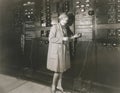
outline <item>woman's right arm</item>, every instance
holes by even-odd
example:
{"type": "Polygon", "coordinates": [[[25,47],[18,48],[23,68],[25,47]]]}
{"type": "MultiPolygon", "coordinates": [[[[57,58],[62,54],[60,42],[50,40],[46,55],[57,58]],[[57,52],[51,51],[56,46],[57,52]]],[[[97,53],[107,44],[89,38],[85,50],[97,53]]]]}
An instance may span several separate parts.
{"type": "Polygon", "coordinates": [[[54,43],[61,44],[62,42],[62,37],[60,38],[61,37],[56,37],[57,30],[56,26],[52,26],[54,27],[51,27],[49,37],[49,42],[54,43]]]}

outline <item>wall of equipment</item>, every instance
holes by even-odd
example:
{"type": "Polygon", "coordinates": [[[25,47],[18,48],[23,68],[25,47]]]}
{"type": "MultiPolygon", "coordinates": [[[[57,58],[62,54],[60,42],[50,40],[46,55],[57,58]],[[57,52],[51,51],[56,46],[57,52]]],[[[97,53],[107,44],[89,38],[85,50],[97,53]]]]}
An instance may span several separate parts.
{"type": "Polygon", "coordinates": [[[75,78],[77,77],[81,78],[85,80],[90,80],[90,81],[99,83],[103,85],[107,85],[116,87],[120,87],[119,77],[120,77],[119,73],[118,73],[120,69],[119,70],[120,62],[119,64],[120,56],[119,58],[120,52],[120,48],[119,50],[120,44],[120,0],[31,0],[27,1],[23,1],[20,6],[21,7],[19,12],[18,15],[20,14],[22,15],[17,17],[18,20],[23,19],[20,23],[16,22],[22,30],[21,31],[21,49],[22,49],[25,60],[24,66],[39,72],[43,72],[47,74],[53,72],[49,72],[46,68],[47,53],[49,41],[48,43],[48,37],[50,29],[50,27],[58,22],[58,17],[61,12],[65,12],[68,13],[71,20],[68,22],[71,23],[73,20],[73,24],[70,24],[70,29],[75,33],[82,33],[82,37],[76,40],[73,40],[70,45],[71,45],[71,62],[72,66],[71,69],[66,72],[65,73],[65,77],[71,77],[75,78]]]}

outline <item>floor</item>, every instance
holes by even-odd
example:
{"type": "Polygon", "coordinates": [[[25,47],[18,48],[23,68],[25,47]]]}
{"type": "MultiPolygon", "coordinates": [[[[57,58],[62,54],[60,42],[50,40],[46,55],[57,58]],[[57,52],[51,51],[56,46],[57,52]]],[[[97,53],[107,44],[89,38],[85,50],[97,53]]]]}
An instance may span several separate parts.
{"type": "MultiPolygon", "coordinates": [[[[50,86],[46,85],[42,83],[33,82],[29,80],[24,80],[20,78],[18,78],[4,74],[0,74],[0,93],[51,93],[51,89],[50,86]]],[[[84,85],[83,89],[82,86],[80,91],[78,91],[80,83],[76,83],[75,87],[77,88],[77,91],[67,90],[64,91],[64,93],[120,93],[120,90],[118,89],[112,90],[114,89],[109,89],[101,87],[97,87],[95,85],[92,89],[92,91],[88,84],[87,85],[87,86],[84,85]]],[[[61,93],[60,91],[56,91],[56,93],[61,93]]]]}
{"type": "MultiPolygon", "coordinates": [[[[45,85],[36,83],[31,81],[23,80],[22,80],[18,78],[13,77],[6,75],[0,74],[0,93],[51,93],[50,88],[50,87],[45,85]]],[[[67,90],[65,93],[71,93],[69,91],[67,92],[67,90]]],[[[58,90],[56,93],[60,93],[58,90]]]]}

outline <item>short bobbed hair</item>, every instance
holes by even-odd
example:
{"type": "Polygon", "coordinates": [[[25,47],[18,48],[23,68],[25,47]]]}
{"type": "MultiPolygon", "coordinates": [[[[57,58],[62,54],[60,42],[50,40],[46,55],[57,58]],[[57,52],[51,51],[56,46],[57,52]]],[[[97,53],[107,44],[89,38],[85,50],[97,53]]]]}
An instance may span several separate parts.
{"type": "Polygon", "coordinates": [[[66,13],[62,13],[61,15],[60,13],[59,20],[59,21],[64,19],[68,19],[68,17],[66,13]]]}

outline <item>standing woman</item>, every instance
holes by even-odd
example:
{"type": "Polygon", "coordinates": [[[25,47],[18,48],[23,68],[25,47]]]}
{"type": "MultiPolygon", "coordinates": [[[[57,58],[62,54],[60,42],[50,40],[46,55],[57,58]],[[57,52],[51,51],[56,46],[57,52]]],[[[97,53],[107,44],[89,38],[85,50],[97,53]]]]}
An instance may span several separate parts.
{"type": "Polygon", "coordinates": [[[52,26],[50,30],[49,39],[48,57],[47,58],[47,69],[48,69],[54,72],[54,74],[52,84],[52,93],[55,93],[56,89],[61,90],[59,91],[63,92],[62,83],[62,76],[63,72],[64,72],[68,69],[70,68],[70,57],[69,44],[69,40],[72,39],[80,37],[80,34],[75,34],[74,36],[68,37],[68,33],[66,27],[66,25],[68,21],[68,16],[64,13],[62,13],[59,17],[59,23],[52,26]]]}

